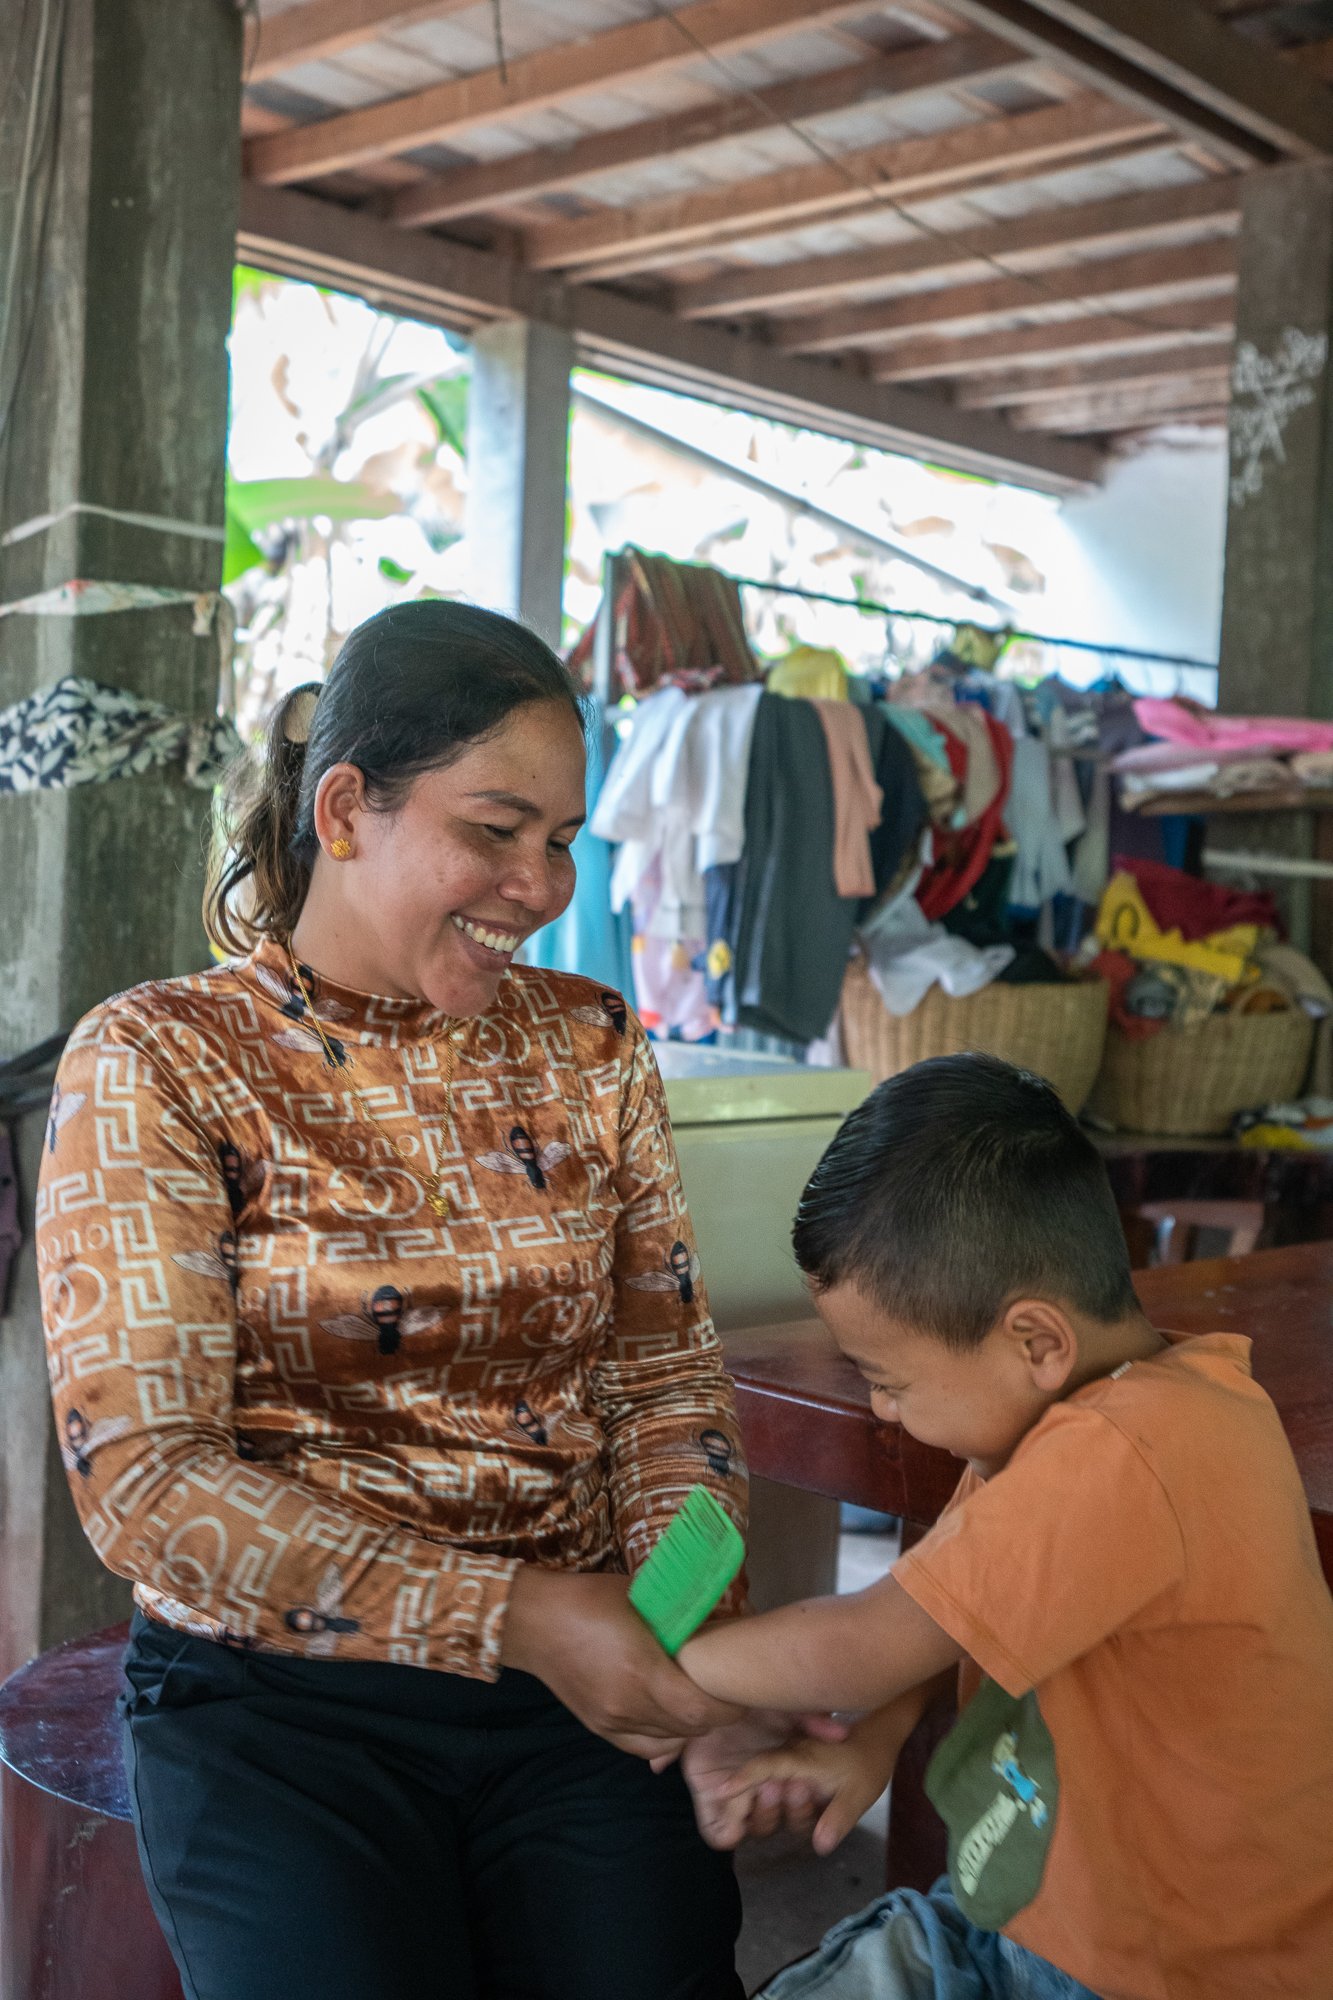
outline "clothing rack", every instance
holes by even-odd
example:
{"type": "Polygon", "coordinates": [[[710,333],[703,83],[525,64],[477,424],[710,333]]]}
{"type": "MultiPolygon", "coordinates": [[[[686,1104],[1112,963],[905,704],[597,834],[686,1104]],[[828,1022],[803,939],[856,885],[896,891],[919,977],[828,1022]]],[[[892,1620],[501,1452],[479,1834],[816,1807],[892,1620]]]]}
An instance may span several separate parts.
{"type": "Polygon", "coordinates": [[[842,596],[795,585],[733,576],[733,580],[744,588],[857,610],[867,615],[930,623],[946,629],[963,624],[977,625],[979,630],[1007,630],[1011,640],[1054,646],[1082,652],[1155,664],[1217,672],[1217,663],[1186,656],[1100,643],[1008,627],[993,628],[981,626],[976,619],[895,607],[872,600],[842,596]]]}

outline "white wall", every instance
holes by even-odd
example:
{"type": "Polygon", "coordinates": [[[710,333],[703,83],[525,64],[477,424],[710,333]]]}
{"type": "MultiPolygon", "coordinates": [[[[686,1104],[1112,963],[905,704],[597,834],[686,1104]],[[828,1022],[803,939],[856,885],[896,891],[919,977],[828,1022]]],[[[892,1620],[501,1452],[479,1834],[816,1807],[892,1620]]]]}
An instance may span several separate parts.
{"type": "MultiPolygon", "coordinates": [[[[1217,661],[1220,630],[1226,510],[1227,453],[1224,435],[1209,433],[1175,443],[1160,442],[1112,462],[1105,485],[1090,495],[1072,497],[1056,510],[1040,509],[1025,530],[1024,545],[1046,577],[1046,589],[1023,609],[1048,632],[1217,661]]],[[[1070,678],[1091,679],[1103,670],[1093,657],[1080,674],[1075,655],[1062,654],[1059,669],[1070,678]]],[[[1189,675],[1181,689],[1209,701],[1215,700],[1215,676],[1189,675]]]]}

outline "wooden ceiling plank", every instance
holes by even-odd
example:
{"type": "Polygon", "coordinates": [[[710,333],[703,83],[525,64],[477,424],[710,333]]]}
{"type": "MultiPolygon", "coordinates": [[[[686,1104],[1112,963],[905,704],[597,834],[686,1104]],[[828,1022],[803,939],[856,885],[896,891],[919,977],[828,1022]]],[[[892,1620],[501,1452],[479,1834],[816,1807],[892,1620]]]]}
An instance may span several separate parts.
{"type": "Polygon", "coordinates": [[[1062,359],[1165,346],[1187,333],[1212,334],[1230,329],[1233,303],[1228,298],[1154,307],[1140,315],[1105,313],[1036,327],[943,339],[922,337],[889,351],[871,369],[875,380],[899,383],[922,382],[1009,368],[1029,361],[1037,365],[1062,359]]]}
{"type": "MultiPolygon", "coordinates": [[[[1042,53],[1087,88],[1099,89],[1126,105],[1162,116],[1183,139],[1202,143],[1234,169],[1242,169],[1283,156],[1284,149],[1268,142],[1244,125],[1205,104],[1053,14],[1042,0],[956,0],[956,14],[974,25],[988,27],[1036,53],[1042,53]]],[[[1149,4],[1165,14],[1192,0],[1149,0],[1149,4]]]]}
{"type": "Polygon", "coordinates": [[[1224,242],[1150,251],[1126,257],[1087,262],[1036,277],[992,278],[980,283],[915,294],[897,300],[844,309],[815,318],[781,323],[775,330],[775,345],[787,353],[839,352],[849,347],[872,346],[926,329],[957,330],[1052,305],[1068,306],[1155,294],[1184,296],[1205,292],[1234,290],[1237,268],[1235,244],[1224,242]]]}
{"type": "Polygon", "coordinates": [[[740,269],[675,290],[674,309],[685,318],[723,318],[820,302],[843,291],[921,275],[983,276],[988,258],[1015,263],[1059,249],[1078,250],[1099,246],[1179,237],[1205,224],[1240,225],[1240,179],[1113,198],[1081,206],[1057,206],[1019,219],[873,249],[753,269],[740,269]]]}
{"type": "Polygon", "coordinates": [[[318,177],[383,155],[456,140],[469,131],[523,113],[546,108],[588,91],[611,89],[700,59],[701,49],[716,54],[738,51],[804,28],[816,27],[864,11],[865,0],[698,0],[675,15],[654,16],[515,59],[504,66],[480,71],[255,142],[246,153],[249,176],[274,185],[318,177]]]}
{"type": "Polygon", "coordinates": [[[1232,338],[1229,331],[1209,340],[1135,354],[1115,354],[1102,359],[1017,370],[964,383],[956,393],[956,401],[962,408],[995,408],[1048,401],[1066,401],[1087,389],[1103,386],[1125,388],[1156,385],[1212,367],[1229,370],[1232,338]]]}
{"type": "Polygon", "coordinates": [[[571,187],[578,182],[795,121],[804,121],[883,98],[904,102],[960,83],[990,81],[1031,68],[1031,59],[992,35],[972,34],[883,55],[764,90],[760,104],[747,92],[694,109],[647,120],[566,144],[533,149],[508,160],[453,169],[430,179],[395,201],[388,214],[401,226],[425,226],[571,187]]]}
{"type": "Polygon", "coordinates": [[[1191,0],[1072,0],[1032,0],[1037,11],[1065,28],[1081,35],[1163,85],[1251,133],[1259,141],[1293,158],[1321,158],[1333,155],[1333,96],[1264,42],[1241,36],[1191,0]]]}
{"type": "Polygon", "coordinates": [[[1017,166],[1050,170],[1117,140],[1151,137],[1157,127],[1101,99],[1084,97],[1012,116],[993,117],[924,138],[897,140],[844,154],[835,161],[788,168],[713,190],[655,201],[636,208],[607,210],[586,219],[551,224],[528,235],[526,260],[536,269],[614,268],[616,276],[651,267],[664,253],[676,259],[686,250],[754,239],[768,232],[797,228],[820,217],[943,192],[1017,166]]]}
{"type": "Polygon", "coordinates": [[[1011,419],[1017,429],[1076,434],[1137,428],[1147,423],[1179,419],[1200,409],[1225,409],[1230,396],[1226,374],[1205,374],[1166,385],[1123,392],[1101,392],[1028,407],[1016,412],[1011,419]]]}
{"type": "MultiPolygon", "coordinates": [[[[793,228],[804,228],[803,222],[774,221],[757,227],[744,217],[733,233],[682,248],[670,243],[654,251],[634,250],[579,268],[579,281],[605,283],[647,272],[663,273],[666,288],[695,279],[701,259],[711,259],[728,250],[790,236],[793,228]]],[[[1004,165],[982,162],[940,191],[955,199],[978,194],[991,194],[998,188],[1046,180],[1053,168],[1048,164],[1029,164],[1019,159],[1004,165]]],[[[1161,140],[1141,137],[1106,142],[1080,153],[1075,161],[1057,164],[1076,168],[1105,167],[1152,155],[1161,150],[1161,140]]],[[[855,207],[829,211],[815,219],[820,223],[852,221],[868,213],[882,197],[866,191],[864,200],[855,207]]],[[[984,266],[973,275],[984,276],[984,266]]]]}
{"type": "Polygon", "coordinates": [[[300,65],[334,57],[359,44],[429,20],[440,19],[476,5],[478,0],[304,0],[279,14],[262,16],[253,55],[246,65],[246,82],[260,83],[300,65]]]}
{"type": "Polygon", "coordinates": [[[423,318],[465,327],[516,314],[571,328],[583,363],[883,448],[900,450],[1052,491],[1072,491],[1095,484],[1102,468],[1099,453],[1055,439],[1020,438],[1005,421],[984,412],[963,412],[938,397],[873,384],[859,371],[778,355],[767,345],[719,329],[687,324],[655,308],[587,286],[573,286],[528,271],[514,262],[421,232],[397,230],[380,219],[302,194],[247,183],[242,186],[238,253],[248,264],[298,274],[423,318]]]}

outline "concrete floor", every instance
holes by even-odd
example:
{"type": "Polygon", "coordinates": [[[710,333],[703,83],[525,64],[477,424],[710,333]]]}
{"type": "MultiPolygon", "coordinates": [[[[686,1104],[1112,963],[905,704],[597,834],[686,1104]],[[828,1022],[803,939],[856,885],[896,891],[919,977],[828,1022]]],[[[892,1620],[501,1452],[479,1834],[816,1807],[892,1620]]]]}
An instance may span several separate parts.
{"type": "MultiPolygon", "coordinates": [[[[736,1861],[744,1905],[744,1922],[738,1949],[738,1966],[747,1991],[753,1993],[781,1967],[811,1950],[830,1927],[880,1894],[884,1887],[887,1801],[882,1798],[831,1858],[817,1859],[806,1840],[787,1835],[741,1848],[736,1861]]],[[[844,1534],[840,1540],[839,1591],[859,1590],[887,1572],[898,1551],[897,1535],[844,1534]]]]}

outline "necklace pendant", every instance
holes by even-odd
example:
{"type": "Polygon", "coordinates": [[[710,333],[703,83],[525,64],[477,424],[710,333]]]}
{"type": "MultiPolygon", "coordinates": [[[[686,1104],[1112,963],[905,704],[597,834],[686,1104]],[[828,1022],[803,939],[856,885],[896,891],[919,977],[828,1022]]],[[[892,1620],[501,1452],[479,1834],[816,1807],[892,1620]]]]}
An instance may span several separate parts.
{"type": "Polygon", "coordinates": [[[448,1213],[448,1199],[442,1194],[436,1193],[427,1195],[428,1204],[436,1217],[442,1220],[446,1218],[448,1213]]]}

